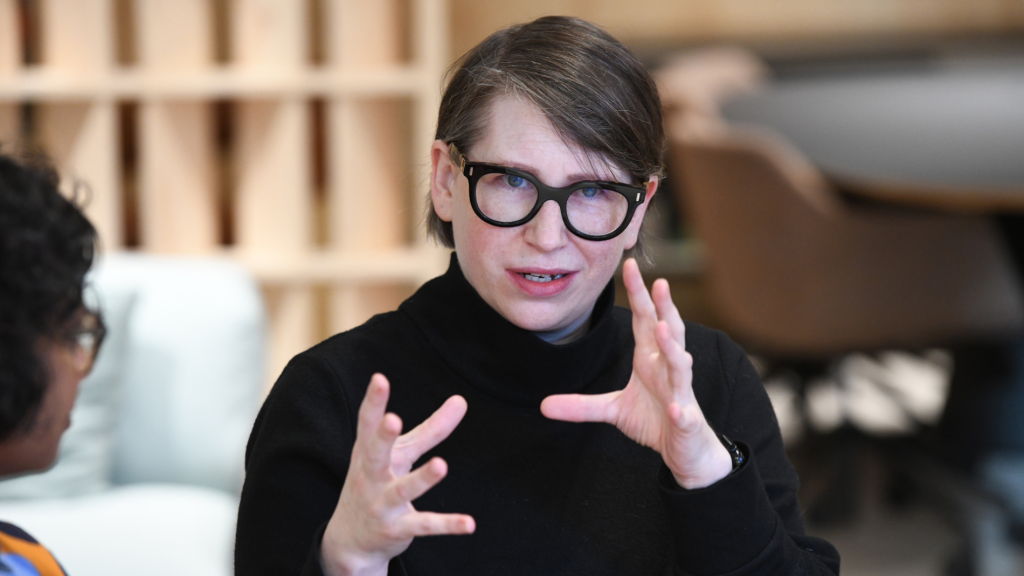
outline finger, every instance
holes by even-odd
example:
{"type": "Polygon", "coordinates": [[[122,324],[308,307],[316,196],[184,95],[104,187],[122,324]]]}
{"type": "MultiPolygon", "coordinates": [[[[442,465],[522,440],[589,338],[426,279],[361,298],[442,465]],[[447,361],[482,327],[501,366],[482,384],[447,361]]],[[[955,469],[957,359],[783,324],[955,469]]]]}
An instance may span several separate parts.
{"type": "Polygon", "coordinates": [[[443,514],[431,512],[416,512],[402,517],[399,521],[398,533],[404,538],[409,538],[421,536],[453,534],[451,535],[466,534],[472,534],[476,529],[475,521],[472,516],[461,514],[443,514]]]}
{"type": "Polygon", "coordinates": [[[381,420],[377,428],[363,444],[362,456],[367,471],[374,477],[380,480],[386,480],[390,478],[392,448],[401,431],[402,426],[401,419],[393,413],[387,413],[381,420]]]}
{"type": "Polygon", "coordinates": [[[655,331],[658,345],[662,355],[667,362],[668,379],[671,386],[674,400],[686,404],[692,399],[692,368],[693,358],[673,336],[667,322],[660,321],[655,331]]]}
{"type": "Polygon", "coordinates": [[[447,463],[439,457],[435,457],[414,471],[399,478],[385,494],[385,504],[389,507],[397,507],[415,500],[432,488],[446,476],[448,470],[447,463]]]}
{"type": "Polygon", "coordinates": [[[384,416],[389,394],[389,381],[381,374],[377,373],[372,376],[358,412],[358,420],[357,437],[369,437],[375,432],[384,416]]]}
{"type": "Polygon", "coordinates": [[[442,406],[423,422],[399,438],[394,445],[402,464],[410,466],[425,453],[432,449],[449,436],[459,424],[467,412],[467,403],[463,397],[456,395],[447,399],[442,406]]]}
{"type": "Polygon", "coordinates": [[[673,403],[669,406],[668,413],[669,417],[677,429],[687,434],[691,434],[698,431],[701,427],[703,419],[702,415],[696,407],[692,407],[683,408],[677,403],[673,403]]]}
{"type": "Polygon", "coordinates": [[[672,299],[669,285],[667,281],[663,279],[657,279],[652,287],[651,295],[657,312],[658,319],[667,323],[672,333],[672,337],[685,347],[685,326],[677,308],[672,299]]]}
{"type": "Polygon", "coordinates": [[[623,281],[626,288],[633,319],[633,329],[637,347],[643,350],[653,350],[656,346],[652,335],[657,319],[656,310],[644,283],[635,259],[628,258],[623,265],[623,281]]]}
{"type": "Polygon", "coordinates": [[[621,391],[597,395],[564,394],[548,396],[541,402],[541,411],[543,415],[550,419],[574,422],[595,422],[616,423],[618,416],[618,400],[621,395],[621,391]]]}

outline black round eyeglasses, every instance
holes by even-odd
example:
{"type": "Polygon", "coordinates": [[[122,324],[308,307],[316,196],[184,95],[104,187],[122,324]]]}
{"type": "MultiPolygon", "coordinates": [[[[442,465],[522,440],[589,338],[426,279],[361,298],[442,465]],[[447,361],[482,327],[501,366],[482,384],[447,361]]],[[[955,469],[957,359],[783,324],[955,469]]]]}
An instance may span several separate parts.
{"type": "Polygon", "coordinates": [[[452,146],[460,170],[468,179],[471,205],[478,217],[490,224],[501,227],[513,227],[523,225],[535,217],[545,202],[552,200],[559,205],[563,221],[569,231],[581,238],[593,241],[607,240],[616,237],[626,229],[637,207],[645,201],[647,187],[637,187],[609,181],[582,181],[560,188],[546,186],[530,173],[505,166],[469,161],[452,146]]]}

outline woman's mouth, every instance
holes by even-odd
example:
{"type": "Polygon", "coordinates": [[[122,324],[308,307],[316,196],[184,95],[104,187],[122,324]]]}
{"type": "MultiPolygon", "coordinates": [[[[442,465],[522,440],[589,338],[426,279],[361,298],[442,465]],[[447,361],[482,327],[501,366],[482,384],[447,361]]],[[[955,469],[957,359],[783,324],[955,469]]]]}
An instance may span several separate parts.
{"type": "Polygon", "coordinates": [[[548,274],[524,273],[519,274],[529,281],[544,283],[559,279],[565,276],[565,274],[556,274],[552,275],[548,274]]]}
{"type": "Polygon", "coordinates": [[[568,288],[576,276],[575,272],[557,272],[553,270],[549,272],[508,270],[509,276],[517,287],[525,294],[531,297],[545,298],[557,295],[568,288]]]}

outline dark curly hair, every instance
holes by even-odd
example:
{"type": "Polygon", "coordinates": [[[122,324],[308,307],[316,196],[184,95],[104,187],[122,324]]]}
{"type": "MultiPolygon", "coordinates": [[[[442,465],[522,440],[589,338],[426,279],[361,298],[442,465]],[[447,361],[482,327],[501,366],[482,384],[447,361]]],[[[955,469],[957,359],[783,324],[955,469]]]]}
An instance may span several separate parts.
{"type": "Polygon", "coordinates": [[[20,161],[0,153],[0,441],[32,426],[48,386],[48,380],[37,347],[41,339],[59,336],[79,310],[83,308],[83,289],[84,277],[92,262],[97,239],[95,229],[74,202],[58,192],[59,178],[55,170],[40,156],[20,161]]]}

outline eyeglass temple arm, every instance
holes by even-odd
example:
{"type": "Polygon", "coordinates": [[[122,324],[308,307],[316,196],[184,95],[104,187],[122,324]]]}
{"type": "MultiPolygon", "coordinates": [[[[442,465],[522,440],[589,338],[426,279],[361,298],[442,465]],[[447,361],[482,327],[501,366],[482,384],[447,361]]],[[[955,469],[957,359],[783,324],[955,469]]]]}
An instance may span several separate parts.
{"type": "Polygon", "coordinates": [[[459,167],[460,172],[465,172],[466,159],[464,155],[460,152],[453,142],[449,144],[449,155],[453,162],[457,164],[459,167]]]}

